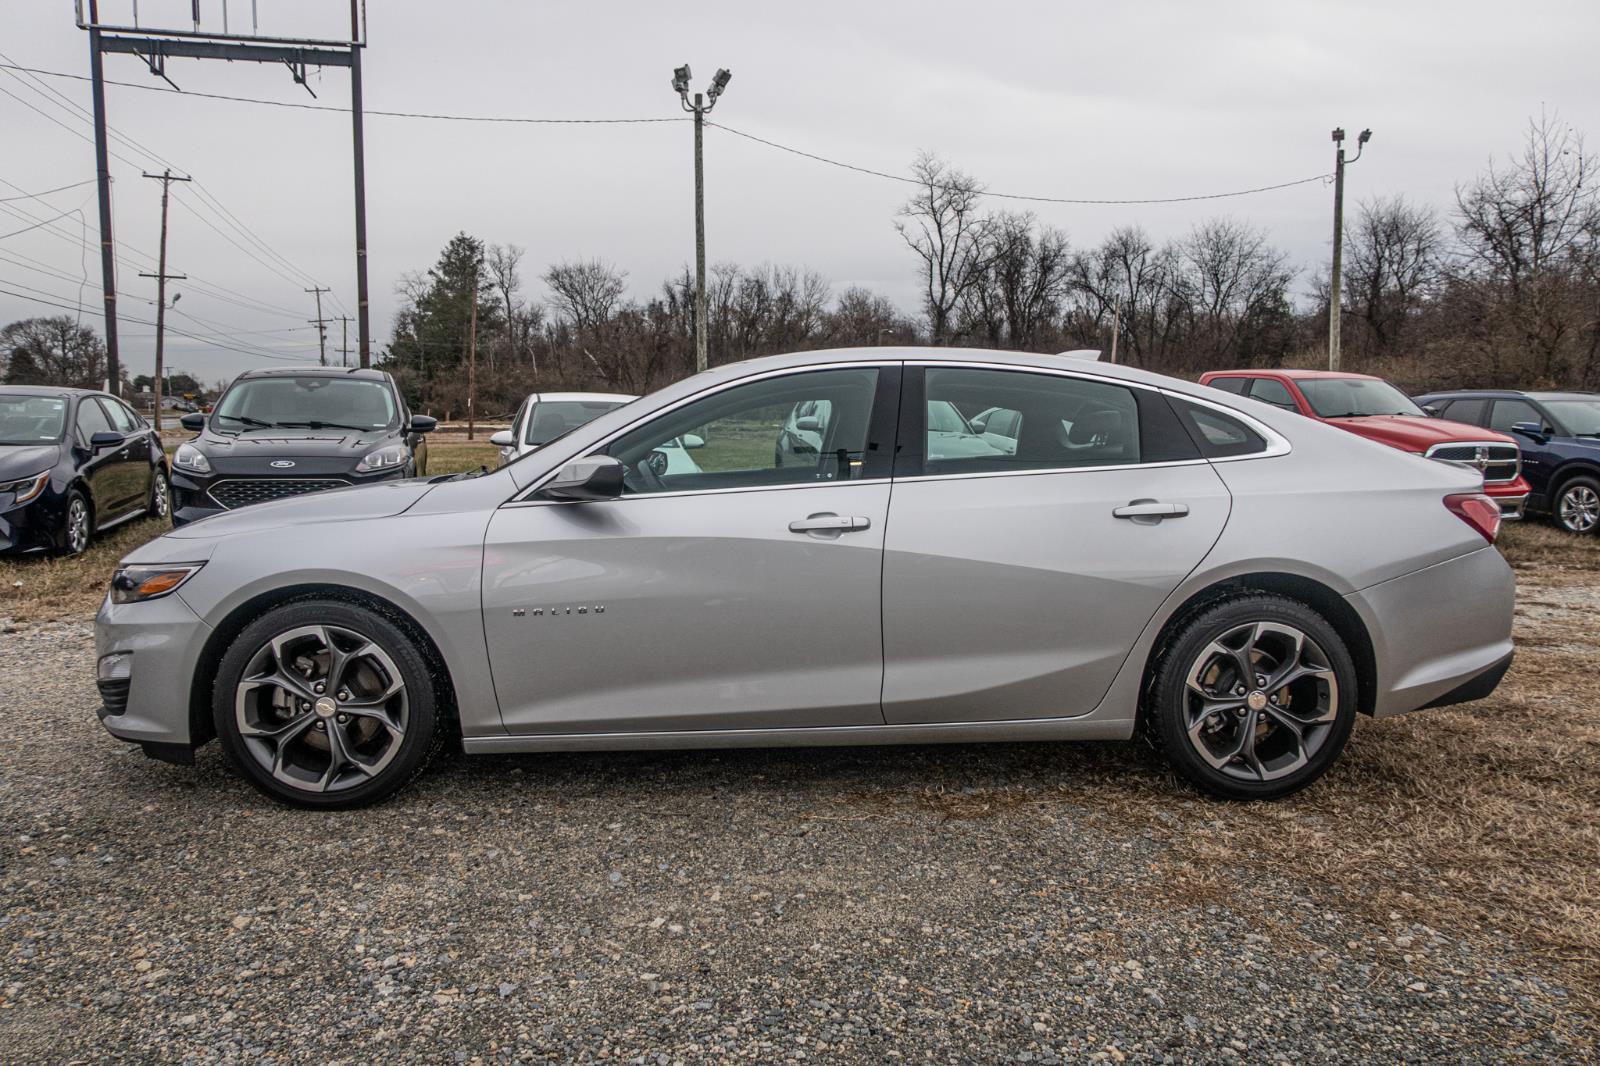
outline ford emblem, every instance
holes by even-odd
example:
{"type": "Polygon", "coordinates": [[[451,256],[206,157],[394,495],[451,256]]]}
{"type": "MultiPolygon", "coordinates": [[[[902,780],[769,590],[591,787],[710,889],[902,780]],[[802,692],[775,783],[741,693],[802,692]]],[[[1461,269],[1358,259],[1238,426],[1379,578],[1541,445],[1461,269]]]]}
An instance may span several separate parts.
{"type": "Polygon", "coordinates": [[[281,469],[293,468],[296,464],[293,460],[275,460],[270,463],[270,467],[281,469]]]}

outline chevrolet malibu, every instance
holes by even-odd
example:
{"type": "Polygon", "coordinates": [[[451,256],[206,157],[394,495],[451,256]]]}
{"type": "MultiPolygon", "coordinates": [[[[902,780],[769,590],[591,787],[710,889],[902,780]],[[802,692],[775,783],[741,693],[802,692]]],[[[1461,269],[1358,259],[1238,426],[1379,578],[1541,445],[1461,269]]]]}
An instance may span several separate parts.
{"type": "Polygon", "coordinates": [[[1493,546],[1501,515],[1476,472],[1416,457],[1299,416],[1135,369],[1015,353],[878,347],[765,358],[715,368],[615,410],[493,473],[384,483],[255,506],[170,532],[123,560],[96,622],[103,725],[156,757],[185,763],[213,736],[249,782],[277,800],[324,809],[371,803],[402,788],[449,737],[471,752],[1148,738],[1200,789],[1233,799],[1281,797],[1313,782],[1337,759],[1359,714],[1382,716],[1485,697],[1511,664],[1512,573],[1493,546]],[[1006,447],[944,450],[929,415],[951,410],[1005,429],[1006,447]],[[801,403],[818,446],[805,453],[775,447],[801,403]],[[655,456],[693,434],[695,463],[671,465],[655,456]]]}

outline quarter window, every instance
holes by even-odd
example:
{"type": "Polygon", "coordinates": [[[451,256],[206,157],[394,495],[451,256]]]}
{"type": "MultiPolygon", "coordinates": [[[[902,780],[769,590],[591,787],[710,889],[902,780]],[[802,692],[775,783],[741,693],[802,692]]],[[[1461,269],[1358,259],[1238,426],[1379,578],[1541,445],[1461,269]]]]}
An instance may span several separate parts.
{"type": "Polygon", "coordinates": [[[792,374],[736,386],[671,411],[619,437],[605,450],[626,467],[624,495],[846,481],[862,477],[878,369],[850,368],[792,374]]]}
{"type": "Polygon", "coordinates": [[[1211,459],[1226,458],[1257,453],[1265,450],[1268,444],[1262,437],[1241,421],[1209,407],[1174,398],[1173,404],[1204,456],[1211,459]]]}
{"type": "Polygon", "coordinates": [[[1139,407],[1132,389],[1079,378],[1012,371],[929,366],[925,371],[926,405],[924,473],[937,474],[1034,470],[1135,463],[1141,460],[1139,407]]]}

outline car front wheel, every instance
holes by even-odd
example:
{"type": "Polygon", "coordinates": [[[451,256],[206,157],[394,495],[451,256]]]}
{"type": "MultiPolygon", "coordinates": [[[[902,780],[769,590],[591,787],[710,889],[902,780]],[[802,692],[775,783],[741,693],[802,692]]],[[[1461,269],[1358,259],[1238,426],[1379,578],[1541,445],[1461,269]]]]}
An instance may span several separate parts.
{"type": "Polygon", "coordinates": [[[1146,710],[1146,730],[1182,775],[1204,791],[1227,799],[1269,799],[1288,795],[1312,783],[1332,765],[1352,732],[1357,705],[1357,674],[1343,640],[1321,615],[1295,600],[1268,594],[1251,594],[1215,603],[1187,619],[1169,642],[1156,667],[1146,710]]]}
{"type": "Polygon", "coordinates": [[[411,637],[388,619],[363,607],[336,601],[306,601],[279,607],[246,627],[230,646],[221,663],[213,692],[213,714],[218,735],[231,760],[256,787],[276,800],[299,806],[329,809],[363,806],[389,797],[422,771],[438,747],[432,670],[411,637]]]}
{"type": "Polygon", "coordinates": [[[75,489],[70,492],[66,509],[64,530],[62,539],[63,551],[68,555],[79,555],[88,549],[91,540],[93,529],[93,513],[87,500],[82,493],[75,489]]]}
{"type": "Polygon", "coordinates": [[[1567,531],[1580,534],[1594,533],[1600,525],[1600,479],[1584,475],[1573,478],[1562,485],[1555,508],[1555,517],[1559,525],[1567,531]]]}

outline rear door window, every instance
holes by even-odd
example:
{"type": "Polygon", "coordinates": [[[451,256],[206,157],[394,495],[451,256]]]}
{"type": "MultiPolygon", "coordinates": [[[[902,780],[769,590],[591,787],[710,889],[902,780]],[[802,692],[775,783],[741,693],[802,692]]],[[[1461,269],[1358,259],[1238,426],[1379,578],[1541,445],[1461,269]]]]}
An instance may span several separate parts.
{"type": "Polygon", "coordinates": [[[1483,399],[1459,399],[1452,401],[1445,401],[1434,405],[1438,410],[1441,418],[1474,425],[1484,425],[1487,401],[1483,399]]]}
{"type": "Polygon", "coordinates": [[[1212,380],[1209,385],[1222,391],[1242,396],[1254,379],[1240,376],[1241,377],[1221,377],[1212,380]]]}

